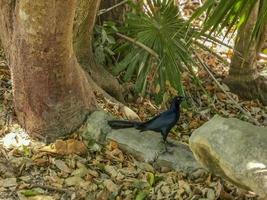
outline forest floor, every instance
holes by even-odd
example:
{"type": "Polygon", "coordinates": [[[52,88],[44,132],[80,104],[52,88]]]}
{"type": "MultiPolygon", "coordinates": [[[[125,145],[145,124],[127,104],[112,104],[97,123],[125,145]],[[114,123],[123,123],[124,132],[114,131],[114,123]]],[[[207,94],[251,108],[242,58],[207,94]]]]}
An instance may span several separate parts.
{"type": "MultiPolygon", "coordinates": [[[[1,56],[0,63],[0,199],[42,199],[46,200],[55,199],[114,199],[118,200],[131,199],[141,200],[146,199],[188,199],[192,200],[203,199],[241,199],[254,200],[259,198],[254,194],[240,189],[213,174],[209,174],[198,171],[192,174],[172,171],[164,168],[156,169],[148,163],[144,163],[121,151],[116,143],[110,143],[95,150],[90,149],[80,136],[78,131],[63,140],[59,140],[48,146],[30,138],[17,124],[12,102],[10,71],[5,60],[1,56]],[[52,146],[62,146],[61,150],[57,152],[52,146]]],[[[181,118],[178,125],[173,130],[169,136],[186,144],[192,132],[216,114],[227,117],[234,117],[263,126],[267,126],[267,109],[257,101],[243,101],[229,91],[222,81],[227,74],[228,69],[219,63],[214,57],[204,53],[200,56],[208,65],[217,79],[222,85],[226,93],[222,91],[205,70],[199,71],[198,75],[209,95],[203,94],[200,88],[193,84],[189,74],[183,73],[183,79],[187,93],[191,98],[188,107],[182,109],[181,118]],[[227,95],[231,96],[234,100],[229,99],[227,95]],[[240,111],[241,106],[246,112],[240,111]]],[[[159,112],[165,106],[159,107],[148,99],[140,98],[127,105],[138,114],[142,120],[147,119],[159,112]]],[[[123,117],[117,106],[101,96],[97,96],[98,104],[105,110],[118,117],[123,117]]]]}
{"type": "MultiPolygon", "coordinates": [[[[10,71],[1,51],[0,54],[0,200],[29,199],[33,200],[72,199],[103,200],[109,199],[124,200],[137,199],[135,200],[151,199],[158,200],[162,199],[209,200],[219,199],[224,200],[255,200],[259,198],[254,194],[236,187],[230,183],[214,174],[204,173],[200,170],[190,174],[178,172],[165,168],[156,169],[148,163],[141,162],[119,149],[116,143],[109,143],[105,146],[95,145],[100,148],[89,149],[87,141],[83,141],[78,131],[63,140],[57,140],[52,144],[46,145],[31,138],[23,131],[17,123],[12,102],[12,93],[10,71]],[[55,151],[55,146],[61,146],[60,151],[55,151]]],[[[228,88],[222,81],[228,75],[228,68],[222,64],[213,56],[207,53],[199,53],[199,55],[208,66],[222,87],[224,91],[217,85],[206,70],[199,70],[198,75],[208,95],[192,82],[190,75],[186,72],[182,75],[187,95],[191,97],[187,107],[182,108],[180,122],[171,132],[170,137],[177,140],[187,143],[192,132],[210,119],[216,114],[226,117],[233,117],[262,126],[267,126],[267,108],[257,101],[243,101],[236,95],[230,92],[228,88]]],[[[138,98],[127,105],[138,114],[142,120],[147,119],[164,109],[164,105],[160,108],[148,99],[138,98]]],[[[98,103],[103,109],[118,117],[124,117],[117,106],[99,95],[97,97],[98,103]]],[[[223,49],[218,49],[227,60],[233,52],[223,49]]],[[[190,11],[190,7],[184,10],[190,11]]]]}

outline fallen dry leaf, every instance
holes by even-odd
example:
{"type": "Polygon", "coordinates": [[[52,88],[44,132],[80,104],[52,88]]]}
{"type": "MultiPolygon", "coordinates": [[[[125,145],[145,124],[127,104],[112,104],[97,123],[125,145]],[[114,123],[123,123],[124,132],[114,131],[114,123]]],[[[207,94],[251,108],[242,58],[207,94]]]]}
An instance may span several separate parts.
{"type": "Polygon", "coordinates": [[[115,141],[113,141],[111,140],[106,147],[107,149],[111,151],[118,148],[118,143],[115,141]]]}
{"type": "Polygon", "coordinates": [[[57,153],[62,155],[66,155],[73,154],[82,155],[86,153],[87,153],[87,148],[85,144],[81,141],[76,140],[72,139],[69,139],[65,141],[61,140],[57,140],[55,143],[56,154],[57,153]]]}

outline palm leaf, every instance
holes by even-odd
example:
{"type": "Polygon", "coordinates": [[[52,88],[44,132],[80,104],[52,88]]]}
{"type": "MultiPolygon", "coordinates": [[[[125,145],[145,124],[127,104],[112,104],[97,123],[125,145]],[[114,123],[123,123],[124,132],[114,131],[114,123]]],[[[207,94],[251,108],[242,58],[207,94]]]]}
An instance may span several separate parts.
{"type": "Polygon", "coordinates": [[[189,21],[191,22],[196,19],[205,14],[206,14],[206,19],[202,25],[202,32],[205,32],[209,30],[209,34],[214,33],[220,33],[222,29],[226,28],[227,30],[225,34],[225,38],[229,34],[230,30],[234,30],[246,23],[249,17],[252,10],[258,3],[260,1],[259,12],[256,23],[251,36],[251,40],[258,40],[264,28],[264,26],[267,22],[267,0],[221,0],[220,1],[214,0],[207,0],[192,16],[189,21]]]}
{"type": "MultiPolygon", "coordinates": [[[[126,70],[124,76],[124,80],[127,81],[134,77],[136,82],[135,89],[143,96],[151,84],[160,89],[156,91],[156,99],[162,99],[167,87],[166,84],[170,83],[172,87],[176,89],[182,96],[185,92],[182,84],[181,75],[185,70],[189,71],[196,83],[200,85],[201,81],[197,77],[192,66],[197,67],[198,63],[193,56],[196,47],[206,50],[208,49],[195,40],[196,35],[200,35],[201,38],[205,38],[210,41],[217,42],[211,35],[205,34],[199,29],[193,27],[179,15],[178,8],[173,4],[173,0],[147,0],[147,4],[145,6],[145,12],[132,12],[127,15],[126,24],[121,30],[122,33],[128,37],[133,38],[129,41],[125,41],[119,49],[127,50],[128,54],[115,67],[114,72],[117,74],[126,70]],[[152,49],[158,55],[157,59],[147,51],[142,46],[152,49]],[[131,41],[135,41],[144,45],[137,45],[131,41]]],[[[224,6],[224,11],[232,7],[232,3],[225,0],[223,1],[227,3],[224,6]]],[[[223,15],[223,11],[217,10],[219,14],[215,20],[218,21],[222,19],[223,15]]],[[[205,9],[215,5],[214,0],[207,0],[208,4],[205,9]]],[[[214,14],[214,10],[210,9],[211,16],[214,14]]],[[[194,16],[200,16],[200,11],[194,16]]],[[[209,26],[213,25],[209,21],[209,26]]],[[[120,52],[123,54],[126,52],[120,52]]]]}

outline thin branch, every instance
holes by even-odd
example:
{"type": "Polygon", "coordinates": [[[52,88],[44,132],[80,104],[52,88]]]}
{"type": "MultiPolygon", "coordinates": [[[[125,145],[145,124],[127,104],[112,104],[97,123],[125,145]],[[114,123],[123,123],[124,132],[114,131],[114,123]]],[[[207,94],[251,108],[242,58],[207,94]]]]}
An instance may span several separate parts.
{"type": "Polygon", "coordinates": [[[199,56],[195,53],[195,55],[200,63],[209,74],[218,86],[226,95],[232,102],[235,106],[236,105],[239,110],[252,120],[255,124],[259,126],[261,124],[254,118],[253,118],[250,112],[246,110],[241,106],[226,92],[222,86],[215,77],[210,70],[206,64],[202,62],[202,61],[199,56]]]}
{"type": "Polygon", "coordinates": [[[120,33],[117,33],[115,34],[122,38],[136,45],[137,46],[138,46],[145,50],[150,54],[156,58],[158,61],[159,59],[159,55],[152,49],[148,47],[142,43],[138,41],[135,39],[129,37],[120,33]]]}
{"type": "Polygon", "coordinates": [[[199,47],[207,51],[215,56],[225,64],[229,64],[229,62],[224,58],[215,52],[211,50],[211,49],[197,41],[194,41],[199,47]]]}
{"type": "Polygon", "coordinates": [[[65,193],[71,193],[72,191],[68,189],[60,188],[47,185],[37,184],[32,184],[31,183],[30,188],[34,188],[37,187],[45,189],[51,191],[55,191],[65,193]]]}
{"type": "Polygon", "coordinates": [[[122,1],[120,3],[116,4],[113,6],[109,8],[105,9],[103,9],[99,10],[99,13],[98,11],[97,16],[99,16],[112,10],[112,9],[116,9],[115,8],[120,6],[128,2],[130,0],[126,0],[122,1]]]}

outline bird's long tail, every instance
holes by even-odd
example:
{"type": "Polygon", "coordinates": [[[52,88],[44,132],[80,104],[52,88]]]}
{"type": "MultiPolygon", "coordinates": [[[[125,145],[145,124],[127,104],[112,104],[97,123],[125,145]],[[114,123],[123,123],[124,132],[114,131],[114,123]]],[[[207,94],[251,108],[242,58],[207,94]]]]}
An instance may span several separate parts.
{"type": "Polygon", "coordinates": [[[133,127],[135,128],[139,128],[137,127],[143,123],[141,122],[134,121],[118,120],[111,120],[109,121],[108,122],[109,126],[114,129],[129,128],[133,127]]]}

